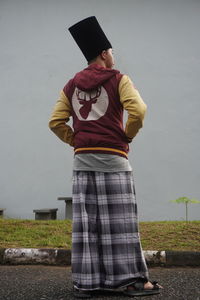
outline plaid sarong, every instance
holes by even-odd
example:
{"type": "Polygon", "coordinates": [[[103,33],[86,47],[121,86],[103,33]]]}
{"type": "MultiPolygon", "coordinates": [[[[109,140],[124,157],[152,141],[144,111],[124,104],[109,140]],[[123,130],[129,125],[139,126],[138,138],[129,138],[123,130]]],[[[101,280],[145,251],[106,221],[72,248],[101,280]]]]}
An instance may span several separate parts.
{"type": "Polygon", "coordinates": [[[97,289],[111,289],[125,286],[133,282],[136,277],[148,278],[148,272],[144,257],[142,252],[138,230],[137,207],[132,172],[122,172],[110,173],[87,171],[74,171],[73,176],[73,221],[72,244],[72,277],[74,286],[80,289],[92,290],[97,289]]]}

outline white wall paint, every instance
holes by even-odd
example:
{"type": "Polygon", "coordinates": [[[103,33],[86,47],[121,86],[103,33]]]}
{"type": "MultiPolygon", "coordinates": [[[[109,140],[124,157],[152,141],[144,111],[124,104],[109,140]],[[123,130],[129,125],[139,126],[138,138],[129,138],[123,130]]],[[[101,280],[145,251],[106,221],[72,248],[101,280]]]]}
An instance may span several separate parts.
{"type": "MultiPolygon", "coordinates": [[[[96,16],[114,47],[117,68],[130,75],[148,106],[148,112],[143,129],[133,143],[129,157],[134,169],[140,220],[168,220],[184,218],[184,206],[170,203],[168,201],[183,195],[200,199],[199,181],[200,177],[200,141],[199,137],[200,127],[199,109],[200,47],[199,35],[200,21],[200,2],[196,0],[139,0],[106,0],[101,1],[91,0],[56,1],[50,0],[17,0],[0,0],[0,81],[1,85],[0,94],[1,109],[0,128],[1,149],[0,164],[0,207],[6,208],[6,217],[34,218],[33,209],[59,207],[58,218],[64,218],[64,203],[56,201],[58,196],[71,196],[71,185],[73,150],[57,139],[48,128],[48,120],[60,90],[73,75],[85,66],[84,58],[67,30],[69,26],[82,19],[91,15],[96,16]]],[[[200,205],[194,203],[189,209],[189,219],[199,219],[200,205]]]]}

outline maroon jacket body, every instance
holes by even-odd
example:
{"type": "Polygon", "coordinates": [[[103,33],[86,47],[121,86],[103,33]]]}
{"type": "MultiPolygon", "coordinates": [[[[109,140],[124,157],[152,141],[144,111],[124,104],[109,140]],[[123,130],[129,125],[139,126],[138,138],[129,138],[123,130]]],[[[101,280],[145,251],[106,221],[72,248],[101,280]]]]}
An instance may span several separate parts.
{"type": "Polygon", "coordinates": [[[75,153],[95,153],[93,152],[107,153],[121,155],[127,158],[128,148],[128,142],[123,125],[123,107],[120,101],[120,97],[118,91],[119,83],[122,77],[119,71],[112,69],[106,69],[96,64],[92,64],[82,71],[76,74],[74,78],[69,81],[65,86],[63,90],[66,96],[69,100],[72,108],[73,125],[74,133],[74,141],[75,153]]]}

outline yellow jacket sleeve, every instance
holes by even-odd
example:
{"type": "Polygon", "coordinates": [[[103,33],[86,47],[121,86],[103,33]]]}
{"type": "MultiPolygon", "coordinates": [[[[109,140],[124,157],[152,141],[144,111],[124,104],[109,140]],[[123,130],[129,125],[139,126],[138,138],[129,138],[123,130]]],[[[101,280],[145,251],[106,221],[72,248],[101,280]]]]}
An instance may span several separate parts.
{"type": "Polygon", "coordinates": [[[59,98],[55,106],[50,119],[49,124],[49,128],[64,142],[70,144],[68,145],[74,146],[74,141],[73,143],[74,138],[74,134],[72,129],[69,125],[65,124],[68,122],[71,115],[71,105],[68,99],[63,91],[61,91],[60,94],[59,98]]]}
{"type": "Polygon", "coordinates": [[[143,125],[143,122],[147,106],[146,105],[143,101],[139,93],[135,88],[133,85],[132,81],[130,79],[127,75],[123,75],[122,79],[120,81],[119,85],[119,89],[120,101],[123,106],[123,107],[128,113],[128,119],[126,123],[125,129],[125,133],[129,141],[130,143],[134,137],[135,137],[139,130],[143,125]]]}

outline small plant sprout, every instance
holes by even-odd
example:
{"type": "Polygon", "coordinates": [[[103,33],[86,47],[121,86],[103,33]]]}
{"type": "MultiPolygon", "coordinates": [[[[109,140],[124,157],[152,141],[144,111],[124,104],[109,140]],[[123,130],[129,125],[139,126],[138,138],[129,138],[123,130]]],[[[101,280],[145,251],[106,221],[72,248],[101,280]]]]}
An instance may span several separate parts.
{"type": "Polygon", "coordinates": [[[185,204],[186,222],[187,220],[188,222],[188,204],[199,203],[200,203],[200,201],[199,201],[195,199],[190,199],[186,197],[181,197],[175,200],[171,200],[170,202],[179,203],[177,204],[181,203],[185,204]]]}

